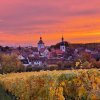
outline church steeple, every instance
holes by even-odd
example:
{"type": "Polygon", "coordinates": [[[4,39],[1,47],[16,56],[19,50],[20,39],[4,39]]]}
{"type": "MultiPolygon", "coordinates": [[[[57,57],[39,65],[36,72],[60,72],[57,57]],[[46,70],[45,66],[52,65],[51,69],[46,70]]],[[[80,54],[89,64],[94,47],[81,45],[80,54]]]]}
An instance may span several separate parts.
{"type": "Polygon", "coordinates": [[[40,35],[40,39],[38,43],[38,51],[40,51],[40,49],[45,47],[44,44],[44,43],[41,36],[40,35]]]}
{"type": "Polygon", "coordinates": [[[61,45],[65,45],[63,34],[61,40],[61,45]]]}
{"type": "Polygon", "coordinates": [[[60,44],[60,50],[64,52],[66,51],[64,39],[63,34],[61,40],[62,40],[60,44]]]}
{"type": "Polygon", "coordinates": [[[42,40],[42,37],[40,35],[40,40],[42,40]]]}
{"type": "Polygon", "coordinates": [[[44,44],[44,43],[41,36],[40,35],[40,39],[38,43],[39,44],[44,44]]]}
{"type": "Polygon", "coordinates": [[[63,34],[62,36],[62,43],[64,41],[63,34]]]}

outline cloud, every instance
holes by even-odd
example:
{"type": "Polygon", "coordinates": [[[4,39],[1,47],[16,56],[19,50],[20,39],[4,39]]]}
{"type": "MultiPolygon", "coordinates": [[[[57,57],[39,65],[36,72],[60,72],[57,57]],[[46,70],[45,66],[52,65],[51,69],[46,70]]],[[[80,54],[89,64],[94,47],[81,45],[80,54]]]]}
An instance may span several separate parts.
{"type": "Polygon", "coordinates": [[[65,16],[87,16],[88,15],[89,16],[97,14],[100,14],[100,10],[96,9],[92,9],[88,10],[89,9],[85,10],[82,10],[74,12],[67,12],[66,11],[65,16]]]}
{"type": "MultiPolygon", "coordinates": [[[[47,35],[52,34],[50,33],[57,35],[54,33],[58,32],[62,32],[60,31],[67,32],[64,34],[67,34],[71,36],[72,34],[76,34],[76,32],[87,32],[85,33],[92,31],[100,32],[100,0],[90,0],[92,1],[86,0],[8,0],[3,0],[1,1],[0,2],[0,31],[6,34],[12,35],[27,34],[32,34],[41,32],[45,32],[47,35]]],[[[7,41],[6,38],[5,41],[7,41]]]]}

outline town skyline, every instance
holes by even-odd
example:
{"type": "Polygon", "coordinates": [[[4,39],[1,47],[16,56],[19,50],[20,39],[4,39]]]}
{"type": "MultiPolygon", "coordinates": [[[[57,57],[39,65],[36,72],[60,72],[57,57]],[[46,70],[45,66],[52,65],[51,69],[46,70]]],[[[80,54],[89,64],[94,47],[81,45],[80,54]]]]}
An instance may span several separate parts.
{"type": "Polygon", "coordinates": [[[100,42],[94,42],[96,41],[92,42],[75,42],[67,41],[62,33],[60,36],[61,37],[57,39],[57,41],[50,43],[49,43],[45,40],[46,36],[44,39],[43,35],[40,34],[38,37],[38,40],[36,41],[32,40],[34,41],[30,41],[27,43],[28,42],[21,44],[22,43],[15,44],[17,43],[8,44],[4,44],[0,43],[0,47],[1,46],[7,47],[5,46],[14,47],[20,47],[18,46],[26,47],[30,46],[35,47],[37,47],[39,40],[40,42],[40,38],[41,38],[45,46],[49,46],[56,45],[56,44],[61,42],[63,37],[63,41],[64,41],[70,44],[86,44],[91,43],[89,44],[96,43],[96,44],[100,43],[100,42]]]}

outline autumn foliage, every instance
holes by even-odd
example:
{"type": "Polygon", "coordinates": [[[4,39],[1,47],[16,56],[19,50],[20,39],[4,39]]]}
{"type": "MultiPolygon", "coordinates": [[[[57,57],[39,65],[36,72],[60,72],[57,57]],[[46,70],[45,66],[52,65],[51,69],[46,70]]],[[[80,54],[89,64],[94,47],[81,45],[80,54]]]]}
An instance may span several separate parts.
{"type": "Polygon", "coordinates": [[[17,97],[18,100],[100,100],[100,73],[99,69],[93,69],[85,70],[79,69],[81,70],[61,71],[48,71],[32,72],[18,73],[14,73],[2,75],[0,75],[0,83],[5,90],[8,91],[17,97]]]}
{"type": "Polygon", "coordinates": [[[17,55],[13,54],[9,55],[10,54],[0,54],[0,73],[7,73],[16,72],[20,72],[24,71],[24,67],[20,60],[18,59],[17,55]]]}

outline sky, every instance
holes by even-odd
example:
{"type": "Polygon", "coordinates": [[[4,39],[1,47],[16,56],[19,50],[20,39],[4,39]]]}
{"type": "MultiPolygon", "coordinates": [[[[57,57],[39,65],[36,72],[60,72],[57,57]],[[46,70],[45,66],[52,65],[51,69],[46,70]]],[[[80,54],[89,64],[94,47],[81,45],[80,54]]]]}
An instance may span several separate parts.
{"type": "Polygon", "coordinates": [[[45,44],[45,45],[49,45],[54,44],[61,41],[62,33],[64,38],[64,39],[70,43],[85,43],[96,42],[100,42],[100,0],[0,0],[0,45],[14,45],[12,46],[18,45],[29,45],[36,46],[40,36],[41,35],[45,44]]]}

